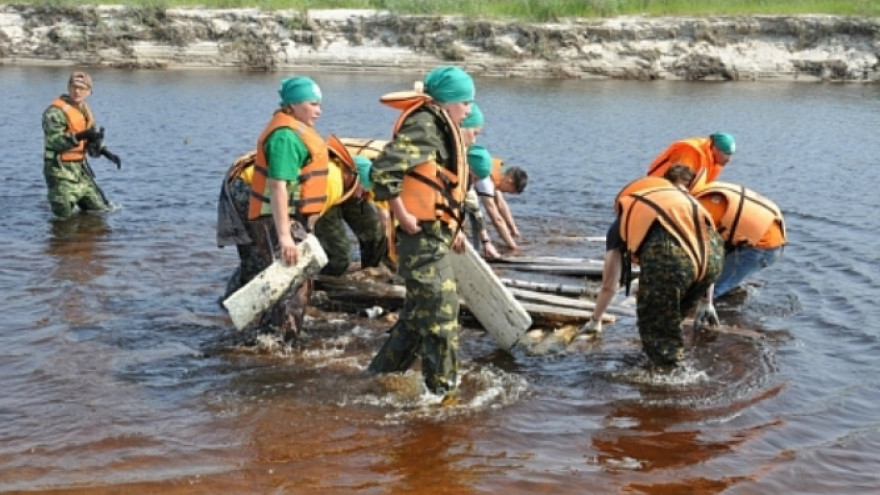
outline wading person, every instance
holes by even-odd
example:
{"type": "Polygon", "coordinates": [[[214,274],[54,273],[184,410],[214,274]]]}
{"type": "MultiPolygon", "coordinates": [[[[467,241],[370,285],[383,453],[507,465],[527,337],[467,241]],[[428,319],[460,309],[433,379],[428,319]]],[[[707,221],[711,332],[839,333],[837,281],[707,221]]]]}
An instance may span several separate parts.
{"type": "Polygon", "coordinates": [[[515,240],[520,234],[506,201],[502,193],[520,194],[526,188],[528,177],[526,172],[518,167],[512,167],[502,172],[503,161],[492,157],[484,147],[474,144],[484,125],[484,117],[480,108],[473,103],[471,112],[461,124],[463,137],[468,147],[468,160],[476,179],[468,194],[466,210],[473,222],[472,229],[475,234],[474,245],[482,247],[483,256],[490,259],[499,257],[497,249],[492,242],[480,211],[477,197],[481,202],[500,237],[511,251],[515,251],[518,247],[515,240]]]}
{"type": "MultiPolygon", "coordinates": [[[[614,204],[619,217],[616,231],[609,230],[608,244],[626,252],[621,255],[621,261],[628,258],[640,265],[639,287],[637,301],[637,323],[644,351],[653,364],[663,366],[677,364],[684,356],[684,346],[681,323],[696,306],[695,321],[716,318],[710,300],[704,296],[722,271],[723,242],[714,227],[711,217],[690,194],[684,186],[659,177],[645,177],[632,182],[623,188],[614,204]]],[[[681,181],[686,185],[693,177],[682,164],[668,171],[667,177],[680,173],[686,174],[690,179],[681,181]]],[[[615,273],[606,266],[608,278],[614,278],[615,273]]],[[[600,309],[598,304],[593,318],[600,309]]]]}
{"type": "Polygon", "coordinates": [[[464,71],[452,65],[434,69],[424,77],[424,92],[393,93],[382,97],[383,102],[402,111],[393,129],[393,138],[373,161],[371,180],[376,201],[388,200],[391,212],[397,224],[396,239],[400,276],[405,280],[406,296],[399,320],[392,328],[389,336],[368,367],[371,372],[394,372],[407,370],[419,355],[424,382],[430,391],[444,396],[444,401],[454,401],[457,394],[459,359],[458,354],[459,300],[449,250],[463,251],[466,241],[460,226],[468,169],[459,124],[468,115],[475,92],[474,80],[464,71]]]}
{"type": "Polygon", "coordinates": [[[521,194],[526,188],[528,181],[528,174],[521,167],[511,167],[503,170],[504,163],[501,159],[493,157],[489,176],[475,183],[474,188],[495,228],[499,235],[510,250],[515,251],[518,247],[515,239],[520,237],[520,233],[504,196],[506,194],[521,194]]]}
{"type": "Polygon", "coordinates": [[[484,117],[480,107],[472,102],[470,112],[460,125],[463,143],[467,150],[467,160],[471,171],[471,175],[464,205],[464,209],[472,234],[472,243],[480,250],[485,258],[492,259],[501,257],[493,244],[486,229],[476,192],[473,187],[473,183],[488,176],[491,166],[491,157],[485,147],[476,144],[477,136],[481,133],[484,122],[484,117]]]}
{"type": "Polygon", "coordinates": [[[654,160],[648,168],[647,175],[661,178],[673,164],[682,164],[691,169],[695,174],[699,174],[701,170],[705,170],[705,182],[713,182],[721,172],[723,168],[732,158],[736,150],[734,137],[730,134],[718,132],[706,137],[696,137],[675,141],[654,160]]]}
{"type": "MultiPolygon", "coordinates": [[[[322,94],[317,84],[309,77],[300,76],[283,79],[279,87],[280,105],[258,138],[255,154],[240,158],[225,177],[218,214],[218,245],[237,244],[240,261],[237,277],[233,275],[226,294],[245,284],[274,262],[276,252],[287,265],[295,264],[300,254],[297,243],[304,239],[328,204],[329,154],[327,144],[313,127],[321,113],[322,94]]],[[[262,323],[276,329],[285,340],[290,340],[301,330],[312,285],[310,279],[297,287],[290,287],[277,303],[265,314],[262,323]]]]}
{"type": "Polygon", "coordinates": [[[780,256],[787,239],[785,225],[781,211],[775,203],[752,190],[739,185],[716,181],[710,183],[695,193],[696,198],[711,216],[717,229],[725,243],[725,254],[723,270],[714,285],[714,297],[724,296],[744,281],[752,274],[775,263],[780,256]]]}
{"type": "MultiPolygon", "coordinates": [[[[595,333],[603,331],[602,317],[605,311],[617,293],[621,285],[625,285],[630,282],[623,275],[629,276],[629,273],[624,274],[623,258],[626,252],[626,245],[620,236],[620,218],[618,215],[609,227],[606,233],[606,249],[604,259],[601,286],[596,298],[595,303],[590,320],[581,328],[582,332],[595,333]]],[[[663,178],[676,186],[687,187],[694,185],[695,180],[694,172],[685,166],[676,166],[668,168],[663,178]]],[[[643,185],[647,186],[650,182],[645,181],[643,185]]]]}
{"type": "Polygon", "coordinates": [[[78,71],[71,74],[68,81],[68,92],[55,99],[43,113],[42,124],[44,135],[44,176],[48,190],[48,198],[53,214],[61,218],[71,217],[77,207],[83,211],[103,211],[109,209],[109,202],[95,181],[95,177],[88,161],[88,157],[104,156],[121,169],[121,159],[106,148],[103,143],[103,129],[96,126],[94,117],[86,101],[92,92],[92,78],[85,72],[78,71]]]}
{"type": "Polygon", "coordinates": [[[322,214],[315,225],[314,232],[327,256],[328,262],[322,270],[322,274],[338,276],[346,272],[351,260],[351,246],[346,229],[346,224],[355,235],[359,246],[361,267],[376,267],[388,257],[388,244],[384,228],[376,205],[368,199],[369,179],[358,173],[358,169],[369,171],[370,166],[368,158],[361,156],[352,156],[344,145],[333,136],[328,139],[330,155],[330,175],[328,179],[328,196],[333,197],[340,196],[327,211],[322,214]]]}

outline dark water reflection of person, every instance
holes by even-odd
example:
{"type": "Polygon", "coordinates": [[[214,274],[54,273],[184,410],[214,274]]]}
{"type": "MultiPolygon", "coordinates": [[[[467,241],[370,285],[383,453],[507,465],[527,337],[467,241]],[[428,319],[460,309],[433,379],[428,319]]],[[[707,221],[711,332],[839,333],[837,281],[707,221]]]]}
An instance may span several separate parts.
{"type": "Polygon", "coordinates": [[[93,320],[88,312],[89,302],[94,300],[90,284],[107,271],[104,261],[104,257],[99,248],[102,241],[111,231],[104,216],[99,214],[80,213],[66,219],[52,219],[51,232],[44,252],[55,260],[54,268],[50,272],[47,284],[62,291],[59,302],[68,323],[79,323],[93,320]]]}

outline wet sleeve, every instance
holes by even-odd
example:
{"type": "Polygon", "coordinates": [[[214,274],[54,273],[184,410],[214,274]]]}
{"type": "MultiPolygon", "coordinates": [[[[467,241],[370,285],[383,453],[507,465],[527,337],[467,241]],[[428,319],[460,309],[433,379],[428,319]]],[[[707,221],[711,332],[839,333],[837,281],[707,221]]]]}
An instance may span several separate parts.
{"type": "Polygon", "coordinates": [[[309,153],[304,143],[296,133],[287,128],[280,128],[273,132],[266,140],[264,148],[268,163],[268,177],[276,180],[297,181],[302,165],[306,163],[309,157],[309,153]]]}
{"type": "Polygon", "coordinates": [[[441,131],[437,127],[435,119],[429,112],[424,111],[415,113],[406,119],[392,141],[388,143],[381,153],[374,159],[370,178],[373,184],[373,190],[376,200],[381,201],[392,199],[400,194],[404,177],[409,170],[416,166],[429,161],[443,161],[439,157],[445,145],[441,131]]]}
{"type": "Polygon", "coordinates": [[[63,111],[59,108],[55,106],[50,106],[44,112],[42,118],[42,124],[44,135],[44,146],[47,151],[62,152],[70,149],[77,145],[77,141],[66,132],[68,125],[67,119],[63,111]]]}

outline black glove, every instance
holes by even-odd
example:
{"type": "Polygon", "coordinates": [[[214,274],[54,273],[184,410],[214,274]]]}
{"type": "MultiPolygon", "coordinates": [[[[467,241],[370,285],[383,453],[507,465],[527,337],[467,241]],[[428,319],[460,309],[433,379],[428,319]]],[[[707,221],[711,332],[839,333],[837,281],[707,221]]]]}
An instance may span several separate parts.
{"type": "Polygon", "coordinates": [[[92,139],[90,138],[86,143],[86,150],[89,156],[95,157],[100,156],[103,145],[104,127],[101,127],[98,134],[96,138],[92,139]]]}
{"type": "Polygon", "coordinates": [[[85,140],[89,140],[89,141],[101,139],[103,138],[103,129],[99,130],[94,127],[91,127],[83,131],[76,133],[74,136],[77,141],[85,140]]]}
{"type": "Polygon", "coordinates": [[[121,169],[121,165],[122,163],[120,157],[116,155],[111,152],[106,148],[101,150],[101,155],[107,158],[112,162],[116,164],[117,169],[121,169]]]}

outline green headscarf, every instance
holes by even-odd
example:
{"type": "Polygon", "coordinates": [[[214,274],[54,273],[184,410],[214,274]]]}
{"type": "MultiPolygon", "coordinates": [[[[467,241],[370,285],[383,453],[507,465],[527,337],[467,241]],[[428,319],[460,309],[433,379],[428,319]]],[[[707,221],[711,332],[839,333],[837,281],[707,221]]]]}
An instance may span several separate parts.
{"type": "Polygon", "coordinates": [[[713,133],[710,137],[714,146],[723,153],[727,155],[733,155],[735,152],[735,141],[733,136],[728,133],[713,133]]]}
{"type": "Polygon", "coordinates": [[[471,103],[471,111],[461,123],[460,127],[464,129],[478,128],[484,126],[484,117],[482,111],[476,103],[471,103]]]}
{"type": "Polygon", "coordinates": [[[468,164],[476,177],[481,180],[489,176],[492,168],[492,159],[490,154],[484,146],[476,144],[473,144],[468,147],[467,158],[468,164]]]}
{"type": "Polygon", "coordinates": [[[473,80],[469,74],[460,68],[453,66],[442,66],[433,70],[426,75],[424,81],[424,91],[439,103],[448,103],[469,102],[474,100],[475,96],[475,86],[473,80]]]}
{"type": "Polygon", "coordinates": [[[372,184],[370,178],[370,173],[372,166],[372,162],[369,158],[359,155],[353,156],[360,182],[364,189],[368,190],[372,189],[372,184]]]}
{"type": "Polygon", "coordinates": [[[281,98],[280,106],[283,106],[305,102],[319,102],[323,99],[320,88],[310,77],[302,76],[285,78],[281,81],[278,92],[281,98]]]}

